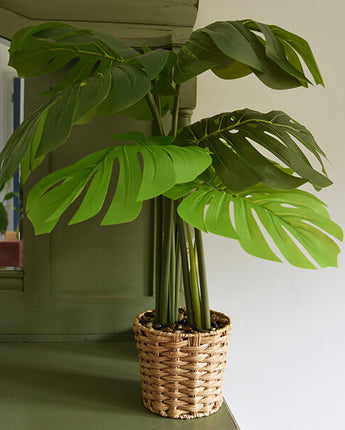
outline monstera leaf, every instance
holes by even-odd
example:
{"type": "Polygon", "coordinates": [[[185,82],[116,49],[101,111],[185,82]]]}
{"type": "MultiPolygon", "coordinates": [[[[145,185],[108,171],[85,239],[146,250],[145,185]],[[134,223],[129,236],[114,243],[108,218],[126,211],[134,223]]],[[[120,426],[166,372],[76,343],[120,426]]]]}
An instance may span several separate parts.
{"type": "MultiPolygon", "coordinates": [[[[173,109],[174,97],[177,95],[176,86],[171,80],[172,70],[176,63],[177,57],[173,51],[168,51],[168,57],[166,63],[162,69],[151,83],[152,85],[152,91],[157,101],[161,117],[164,117],[168,111],[173,109]]],[[[131,118],[141,120],[154,120],[153,114],[147,102],[146,98],[143,98],[133,105],[119,113],[131,118]]],[[[153,52],[149,50],[148,52],[153,52]]]]}
{"type": "MultiPolygon", "coordinates": [[[[54,94],[77,82],[82,82],[91,77],[110,70],[117,72],[122,69],[124,73],[132,74],[136,71],[144,72],[149,82],[155,78],[165,66],[169,59],[169,51],[159,49],[141,54],[134,49],[127,47],[124,43],[112,36],[96,32],[91,30],[79,29],[73,26],[61,23],[50,22],[39,25],[28,27],[21,30],[14,35],[9,52],[10,56],[9,65],[16,69],[19,76],[27,78],[48,74],[58,71],[64,76],[56,86],[44,94],[49,95],[54,94]],[[116,66],[123,66],[118,70],[116,66]]],[[[113,87],[117,87],[117,91],[121,90],[122,82],[117,82],[117,74],[113,78],[113,87]]],[[[138,76],[132,75],[128,79],[137,80],[138,76]]],[[[111,92],[108,98],[112,98],[111,92]]]]}
{"type": "Polygon", "coordinates": [[[266,114],[246,109],[228,113],[223,113],[200,121],[182,129],[177,136],[176,145],[195,145],[210,149],[213,161],[212,165],[227,188],[237,192],[241,191],[261,182],[272,188],[283,189],[296,188],[307,181],[313,184],[317,189],[330,185],[331,181],[323,174],[314,169],[301,148],[307,149],[308,154],[314,157],[324,173],[324,168],[321,157],[325,155],[317,144],[309,131],[303,126],[281,111],[272,111],[266,114]],[[279,160],[283,165],[277,164],[262,154],[257,148],[267,151],[279,160]],[[284,170],[286,166],[299,175],[299,177],[291,175],[284,170]]]}
{"type": "Polygon", "coordinates": [[[245,76],[253,72],[266,85],[274,89],[286,89],[301,86],[307,87],[311,82],[304,74],[301,58],[314,79],[315,84],[323,84],[322,78],[311,50],[307,42],[302,38],[277,26],[268,25],[249,20],[240,21],[226,21],[214,23],[204,28],[194,31],[179,53],[177,65],[174,77],[175,82],[181,83],[205,71],[210,69],[218,76],[224,79],[233,79],[245,76]]]}
{"type": "Polygon", "coordinates": [[[116,158],[119,164],[119,173],[115,193],[102,222],[103,225],[107,225],[128,222],[136,218],[140,212],[143,201],[162,194],[176,184],[188,182],[194,179],[209,166],[211,159],[205,150],[197,147],[187,147],[183,148],[172,145],[173,137],[146,138],[142,133],[137,132],[115,135],[117,139],[136,141],[134,145],[122,145],[98,151],[82,159],[73,165],[57,171],[47,176],[32,188],[28,196],[27,203],[28,216],[35,228],[35,234],[49,233],[54,228],[63,212],[85,191],[80,205],[69,224],[74,224],[88,219],[99,213],[103,206],[109,189],[116,158]],[[143,172],[139,163],[138,154],[142,157],[143,172]]]}
{"type": "Polygon", "coordinates": [[[10,56],[9,65],[15,68],[20,76],[28,78],[58,71],[62,71],[64,76],[59,84],[48,93],[51,94],[59,91],[76,82],[81,82],[91,76],[108,69],[117,64],[122,64],[128,59],[140,55],[137,51],[128,47],[122,42],[111,36],[95,32],[91,30],[78,29],[73,26],[61,23],[49,22],[40,25],[23,28],[14,35],[9,52],[10,56]]]}
{"type": "Polygon", "coordinates": [[[95,77],[88,78],[83,84],[76,83],[57,94],[27,118],[16,130],[10,138],[0,155],[0,165],[1,169],[0,178],[1,183],[6,182],[13,174],[19,164],[25,159],[24,165],[22,167],[22,179],[24,182],[30,172],[43,160],[45,154],[66,142],[71,132],[72,125],[77,123],[105,99],[111,87],[111,80],[109,72],[105,72],[95,77]]]}
{"type": "Polygon", "coordinates": [[[1,234],[5,234],[7,229],[8,223],[8,215],[6,209],[3,204],[3,203],[0,202],[0,232],[1,234]]]}
{"type": "Polygon", "coordinates": [[[281,261],[276,252],[267,242],[265,235],[269,236],[285,259],[291,264],[297,267],[311,269],[315,268],[315,261],[320,267],[336,266],[338,253],[340,249],[331,237],[342,240],[343,234],[339,226],[330,219],[324,203],[311,194],[301,190],[274,190],[262,185],[239,194],[233,194],[226,190],[218,189],[207,184],[184,184],[166,193],[171,198],[177,198],[190,192],[183,200],[178,207],[178,213],[184,220],[202,231],[213,233],[238,240],[242,248],[248,253],[254,256],[273,261],[281,261]]]}
{"type": "Polygon", "coordinates": [[[22,179],[26,179],[32,170],[38,166],[46,154],[66,142],[70,134],[73,125],[89,122],[95,115],[110,115],[127,109],[141,100],[150,91],[151,80],[156,78],[171,59],[169,52],[161,49],[140,54],[113,37],[88,30],[81,30],[69,25],[58,23],[46,23],[33,27],[29,27],[19,31],[13,38],[10,50],[10,65],[17,69],[19,75],[27,78],[58,71],[65,75],[60,83],[46,94],[52,97],[24,121],[11,137],[0,156],[0,164],[1,170],[0,183],[4,183],[13,173],[18,165],[22,162],[22,179]]]}

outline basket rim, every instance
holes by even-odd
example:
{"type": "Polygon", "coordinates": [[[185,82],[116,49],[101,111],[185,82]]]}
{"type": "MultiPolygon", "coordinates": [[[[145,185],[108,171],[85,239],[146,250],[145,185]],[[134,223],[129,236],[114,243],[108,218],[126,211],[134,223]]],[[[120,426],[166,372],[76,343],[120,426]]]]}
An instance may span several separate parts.
{"type": "Polygon", "coordinates": [[[145,311],[138,314],[135,319],[133,325],[138,327],[142,330],[147,333],[174,338],[178,337],[179,338],[184,337],[182,338],[189,337],[187,338],[198,337],[213,337],[218,336],[222,333],[230,331],[232,328],[232,322],[230,317],[225,314],[221,312],[210,309],[210,312],[215,313],[219,315],[228,319],[229,323],[222,328],[215,330],[205,332],[189,333],[163,332],[165,331],[157,330],[152,328],[148,328],[141,324],[139,320],[141,316],[147,312],[151,312],[154,310],[150,309],[145,311]]]}

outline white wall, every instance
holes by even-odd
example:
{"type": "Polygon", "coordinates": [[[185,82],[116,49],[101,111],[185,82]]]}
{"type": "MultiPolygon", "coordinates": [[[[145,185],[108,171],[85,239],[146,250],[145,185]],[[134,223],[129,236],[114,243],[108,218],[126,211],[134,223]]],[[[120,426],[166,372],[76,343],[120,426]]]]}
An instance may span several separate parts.
{"type": "MultiPolygon", "coordinates": [[[[225,382],[225,396],[242,430],[345,430],[344,410],[345,406],[345,251],[339,256],[339,267],[317,271],[306,271],[282,264],[268,262],[246,255],[237,242],[212,235],[205,236],[212,307],[231,315],[233,323],[229,362],[225,382]]],[[[326,84],[326,89],[319,87],[281,91],[273,91],[264,86],[253,76],[234,81],[222,81],[209,72],[198,79],[198,104],[193,121],[221,112],[247,107],[264,112],[274,109],[281,109],[309,128],[329,157],[328,174],[335,184],[318,195],[328,203],[332,218],[345,228],[344,180],[345,176],[344,107],[344,78],[345,62],[343,22],[345,15],[345,0],[322,1],[318,0],[291,0],[285,3],[274,0],[251,1],[201,0],[197,28],[217,20],[232,20],[250,18],[269,24],[277,24],[306,38],[310,43],[316,56],[326,84]]]]}

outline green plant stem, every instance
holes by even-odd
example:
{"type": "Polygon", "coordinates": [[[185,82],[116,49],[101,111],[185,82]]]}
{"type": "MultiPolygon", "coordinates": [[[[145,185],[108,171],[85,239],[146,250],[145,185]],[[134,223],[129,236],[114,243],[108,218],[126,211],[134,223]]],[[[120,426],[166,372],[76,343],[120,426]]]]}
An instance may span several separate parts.
{"type": "Polygon", "coordinates": [[[195,241],[197,253],[198,263],[199,280],[200,286],[201,303],[202,319],[202,329],[211,329],[210,314],[208,293],[207,282],[205,259],[202,235],[201,231],[195,228],[195,241]]]}
{"type": "Polygon", "coordinates": [[[159,135],[164,136],[164,131],[163,127],[159,110],[155,102],[154,97],[151,91],[149,91],[146,95],[145,97],[148,104],[153,115],[156,124],[158,128],[159,135]]]}
{"type": "Polygon", "coordinates": [[[192,303],[191,290],[189,273],[188,258],[186,246],[186,238],[183,220],[177,214],[177,224],[179,240],[178,239],[180,249],[181,259],[182,273],[184,289],[185,300],[187,312],[188,323],[192,325],[194,323],[194,319],[192,303]]]}
{"type": "Polygon", "coordinates": [[[170,267],[170,271],[169,294],[169,317],[168,319],[170,323],[175,323],[175,313],[176,303],[178,299],[176,296],[176,253],[175,234],[175,230],[174,209],[173,211],[173,218],[171,224],[171,244],[170,267]]]}
{"type": "Polygon", "coordinates": [[[161,282],[160,297],[159,314],[160,312],[159,320],[162,325],[166,325],[168,323],[169,303],[168,305],[169,297],[169,288],[170,266],[171,248],[172,230],[172,226],[174,206],[173,202],[169,199],[165,199],[164,228],[163,246],[162,259],[162,271],[161,282]]]}
{"type": "MultiPolygon", "coordinates": [[[[163,197],[159,196],[155,198],[154,217],[154,249],[153,253],[154,263],[154,273],[153,277],[155,296],[156,322],[163,325],[163,321],[167,320],[168,308],[168,300],[169,278],[165,271],[163,269],[163,261],[166,266],[168,260],[164,261],[167,255],[163,254],[163,197]],[[164,293],[162,296],[162,291],[164,288],[164,293]]],[[[161,119],[160,112],[159,100],[156,101],[151,91],[150,90],[145,97],[148,104],[153,115],[156,127],[159,135],[164,136],[164,131],[161,119]]]]}
{"type": "MultiPolygon", "coordinates": [[[[154,253],[155,262],[154,271],[156,315],[156,321],[163,325],[177,321],[178,317],[178,303],[180,274],[182,262],[182,257],[179,268],[177,268],[177,262],[179,259],[177,256],[178,251],[175,241],[175,227],[176,221],[174,215],[176,212],[175,206],[172,201],[165,199],[165,210],[164,217],[162,217],[162,207],[159,207],[158,199],[156,197],[155,210],[155,215],[154,242],[155,246],[154,253]]],[[[150,92],[146,95],[146,99],[152,113],[160,135],[164,135],[164,131],[160,114],[160,100],[150,92]]],[[[174,105],[172,115],[172,124],[171,133],[176,136],[178,128],[179,109],[180,103],[179,86],[176,87],[177,93],[174,100],[174,105]]],[[[187,288],[188,302],[191,302],[190,286],[187,283],[187,288]]],[[[188,276],[188,258],[186,255],[187,261],[187,269],[186,273],[188,276]]]]}
{"type": "Polygon", "coordinates": [[[179,244],[179,238],[177,234],[176,237],[176,273],[175,280],[176,278],[175,285],[175,295],[176,299],[175,308],[175,321],[179,320],[178,319],[179,299],[180,288],[181,276],[181,268],[182,270],[181,263],[181,256],[179,244]]]}
{"type": "Polygon", "coordinates": [[[174,104],[172,114],[172,126],[171,133],[174,137],[175,136],[177,135],[178,127],[179,116],[180,100],[180,96],[179,92],[180,88],[180,85],[176,85],[176,88],[177,94],[174,99],[174,104]]]}
{"type": "Polygon", "coordinates": [[[187,233],[189,246],[190,264],[190,276],[191,294],[193,311],[194,319],[195,324],[200,328],[202,327],[201,314],[200,299],[198,282],[197,269],[195,255],[192,238],[190,230],[190,226],[186,222],[187,233]]]}
{"type": "MultiPolygon", "coordinates": [[[[159,309],[160,297],[161,273],[161,265],[162,243],[162,238],[163,234],[162,227],[162,197],[161,196],[154,198],[154,239],[153,260],[154,264],[153,271],[153,286],[155,294],[155,309],[158,310],[159,309]]],[[[159,318],[159,314],[157,310],[156,315],[156,322],[160,323],[159,318]]]]}
{"type": "Polygon", "coordinates": [[[159,115],[160,119],[161,117],[161,103],[160,96],[157,94],[154,95],[155,104],[156,104],[159,115]]]}
{"type": "MultiPolygon", "coordinates": [[[[170,290],[171,295],[170,312],[170,322],[174,322],[178,320],[178,315],[179,281],[180,275],[177,271],[176,265],[179,258],[178,256],[179,254],[176,244],[175,237],[176,223],[176,219],[177,215],[175,205],[173,205],[174,214],[173,225],[172,245],[171,262],[170,290]]],[[[172,127],[171,132],[175,137],[178,129],[179,107],[180,101],[179,90],[179,86],[176,87],[177,95],[175,96],[173,109],[172,122],[172,127]]]]}

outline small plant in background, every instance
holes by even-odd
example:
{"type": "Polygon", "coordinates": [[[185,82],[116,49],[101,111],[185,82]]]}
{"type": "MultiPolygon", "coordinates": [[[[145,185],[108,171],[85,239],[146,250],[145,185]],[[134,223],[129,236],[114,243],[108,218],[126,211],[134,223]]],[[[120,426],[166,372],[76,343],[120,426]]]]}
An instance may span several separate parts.
{"type": "Polygon", "coordinates": [[[80,203],[69,224],[82,222],[98,214],[105,202],[116,160],[119,165],[118,181],[109,207],[101,224],[106,225],[130,222],[139,215],[144,200],[155,199],[154,257],[155,261],[154,285],[156,301],[153,324],[157,329],[180,323],[185,317],[179,317],[179,289],[182,282],[187,310],[186,327],[207,330],[221,326],[222,322],[211,321],[208,299],[202,232],[209,232],[238,240],[242,248],[251,255],[274,261],[282,261],[265,239],[267,233],[286,261],[295,266],[305,268],[336,266],[339,248],[333,238],[342,240],[342,231],[329,217],[325,204],[312,194],[299,188],[309,182],[317,191],[331,184],[326,174],[323,159],[325,155],[307,129],[281,110],[263,113],[248,109],[222,113],[183,127],[179,125],[180,93],[181,85],[208,69],[224,80],[237,79],[253,73],[264,84],[273,89],[286,89],[324,83],[309,45],[304,39],[275,25],[267,25],[250,20],[217,22],[193,32],[178,54],[164,49],[151,50],[143,45],[143,52],[130,48],[114,37],[60,23],[46,23],[20,30],[13,38],[10,50],[10,65],[18,71],[19,76],[27,78],[60,71],[63,77],[56,86],[45,93],[46,100],[13,134],[0,156],[1,183],[9,179],[19,164],[23,181],[38,167],[47,154],[68,141],[72,126],[89,122],[94,116],[122,114],[133,118],[155,122],[157,135],[150,138],[137,131],[113,135],[116,140],[131,141],[131,145],[115,144],[84,157],[72,165],[51,173],[40,181],[30,190],[26,204],[27,214],[38,235],[51,232],[67,208],[78,198],[80,203]],[[170,112],[172,125],[166,130],[161,119],[170,112]]]}
{"type": "Polygon", "coordinates": [[[8,227],[8,211],[17,210],[21,213],[22,209],[19,207],[11,207],[11,201],[14,197],[19,196],[19,192],[10,191],[12,181],[11,180],[2,184],[0,188],[0,194],[1,198],[0,205],[0,233],[4,236],[6,232],[8,227]]]}
{"type": "MultiPolygon", "coordinates": [[[[7,200],[9,200],[8,195],[8,193],[7,192],[0,203],[0,232],[3,236],[4,235],[7,229],[8,223],[8,216],[7,211],[5,205],[7,200]]],[[[2,193],[4,192],[5,184],[3,184],[0,189],[0,193],[2,193]]]]}

